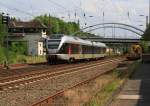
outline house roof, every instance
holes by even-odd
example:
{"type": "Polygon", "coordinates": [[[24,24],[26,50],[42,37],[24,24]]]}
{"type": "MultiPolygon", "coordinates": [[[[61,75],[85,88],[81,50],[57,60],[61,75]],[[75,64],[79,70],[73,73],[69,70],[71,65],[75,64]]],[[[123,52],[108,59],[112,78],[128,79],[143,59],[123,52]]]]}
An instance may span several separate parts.
{"type": "Polygon", "coordinates": [[[8,26],[10,27],[8,28],[32,28],[45,29],[47,28],[45,25],[40,22],[36,20],[26,22],[20,21],[16,21],[12,20],[10,21],[8,26]]]}

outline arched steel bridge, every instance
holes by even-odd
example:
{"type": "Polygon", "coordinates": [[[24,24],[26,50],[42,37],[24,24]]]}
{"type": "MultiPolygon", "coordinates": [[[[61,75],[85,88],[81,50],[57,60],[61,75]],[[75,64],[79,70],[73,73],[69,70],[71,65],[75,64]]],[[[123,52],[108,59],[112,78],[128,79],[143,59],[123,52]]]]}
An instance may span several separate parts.
{"type": "Polygon", "coordinates": [[[117,28],[127,30],[141,36],[145,33],[144,32],[143,30],[131,25],[120,23],[99,23],[101,24],[97,24],[86,27],[81,29],[81,30],[74,33],[72,34],[75,35],[82,31],[87,32],[93,31],[98,29],[105,28],[117,28]]]}
{"type": "Polygon", "coordinates": [[[118,44],[122,43],[133,44],[139,43],[141,40],[142,39],[138,39],[132,38],[134,39],[129,38],[131,39],[125,38],[107,38],[93,37],[87,37],[89,38],[85,37],[80,37],[83,39],[92,41],[97,42],[110,43],[116,44],[120,43],[118,44]]]}

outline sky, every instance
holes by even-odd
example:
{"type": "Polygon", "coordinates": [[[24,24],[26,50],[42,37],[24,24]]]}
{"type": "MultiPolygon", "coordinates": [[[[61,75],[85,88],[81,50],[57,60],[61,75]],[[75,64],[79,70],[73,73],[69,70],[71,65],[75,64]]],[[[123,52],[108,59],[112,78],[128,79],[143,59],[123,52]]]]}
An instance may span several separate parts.
{"type": "MultiPolygon", "coordinates": [[[[92,25],[100,23],[114,22],[118,22],[127,24],[135,26],[143,30],[145,30],[146,20],[146,16],[148,16],[149,10],[149,0],[0,0],[0,12],[4,12],[9,14],[11,16],[16,17],[22,20],[27,21],[39,15],[45,14],[49,14],[56,17],[63,19],[65,21],[73,21],[77,22],[79,19],[80,21],[81,28],[92,25]]],[[[129,37],[133,38],[133,37],[137,38],[140,36],[135,36],[135,34],[134,33],[119,29],[113,30],[115,29],[101,29],[91,32],[94,33],[98,35],[110,37],[116,36],[117,37],[129,37]]]]}

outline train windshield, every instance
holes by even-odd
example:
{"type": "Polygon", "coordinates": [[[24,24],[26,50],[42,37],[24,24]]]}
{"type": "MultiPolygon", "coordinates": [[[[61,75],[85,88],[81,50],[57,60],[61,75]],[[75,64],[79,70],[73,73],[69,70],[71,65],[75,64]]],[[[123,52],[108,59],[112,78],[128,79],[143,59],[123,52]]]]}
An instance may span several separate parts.
{"type": "Polygon", "coordinates": [[[60,42],[60,40],[49,40],[48,43],[48,49],[58,49],[60,42]]]}

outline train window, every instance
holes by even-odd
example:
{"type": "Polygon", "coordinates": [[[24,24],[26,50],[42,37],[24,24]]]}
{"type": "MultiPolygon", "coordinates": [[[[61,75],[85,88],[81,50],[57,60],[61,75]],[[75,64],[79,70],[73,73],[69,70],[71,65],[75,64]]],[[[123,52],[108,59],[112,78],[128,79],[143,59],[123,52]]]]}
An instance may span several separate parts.
{"type": "Polygon", "coordinates": [[[57,49],[59,45],[48,45],[48,49],[57,49]]]}
{"type": "Polygon", "coordinates": [[[101,51],[99,52],[103,54],[103,52],[104,54],[106,49],[105,48],[100,48],[101,51]]]}
{"type": "Polygon", "coordinates": [[[85,54],[98,54],[105,53],[106,49],[105,48],[97,47],[88,46],[82,45],[82,53],[85,54]]]}
{"type": "Polygon", "coordinates": [[[68,49],[69,45],[70,44],[64,43],[60,49],[59,52],[61,54],[67,54],[68,53],[68,49]]]}
{"type": "Polygon", "coordinates": [[[101,49],[101,54],[105,53],[104,52],[103,46],[101,49]]]}
{"type": "Polygon", "coordinates": [[[57,40],[51,39],[53,40],[48,40],[48,42],[53,42],[51,43],[59,42],[62,40],[57,40]]]}
{"type": "Polygon", "coordinates": [[[104,53],[104,48],[101,48],[101,53],[104,53]]]}
{"type": "Polygon", "coordinates": [[[97,52],[97,47],[93,47],[93,54],[96,54],[97,52]]]}
{"type": "Polygon", "coordinates": [[[86,54],[86,46],[84,45],[82,45],[82,53],[85,54],[86,54]]]}
{"type": "Polygon", "coordinates": [[[107,52],[106,51],[106,48],[103,48],[103,53],[107,52]]]}
{"type": "Polygon", "coordinates": [[[93,53],[96,54],[101,54],[105,53],[105,50],[107,49],[100,47],[94,47],[93,53]]]}
{"type": "Polygon", "coordinates": [[[83,45],[82,48],[82,53],[85,54],[92,54],[93,52],[93,47],[91,46],[87,46],[83,45]]]}
{"type": "Polygon", "coordinates": [[[71,54],[79,54],[81,50],[79,45],[77,44],[72,44],[64,43],[66,44],[62,44],[64,45],[60,48],[59,53],[64,54],[68,54],[69,46],[71,46],[71,54]]]}
{"type": "Polygon", "coordinates": [[[89,52],[88,50],[89,54],[93,54],[93,47],[91,46],[89,46],[89,52]]]}
{"type": "Polygon", "coordinates": [[[70,53],[74,54],[78,54],[79,52],[79,45],[77,44],[71,44],[71,50],[72,52],[70,53]]]}
{"type": "Polygon", "coordinates": [[[48,43],[48,49],[57,49],[60,43],[60,40],[49,40],[48,43]]]}

